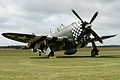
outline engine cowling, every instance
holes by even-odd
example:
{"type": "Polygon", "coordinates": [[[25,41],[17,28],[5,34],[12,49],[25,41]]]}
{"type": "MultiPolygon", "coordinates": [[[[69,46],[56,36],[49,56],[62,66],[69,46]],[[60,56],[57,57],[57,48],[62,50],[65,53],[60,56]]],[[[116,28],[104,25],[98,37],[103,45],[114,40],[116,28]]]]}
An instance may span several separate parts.
{"type": "Polygon", "coordinates": [[[64,54],[69,55],[75,54],[77,51],[77,49],[76,48],[72,48],[70,49],[69,49],[64,52],[64,54]]]}

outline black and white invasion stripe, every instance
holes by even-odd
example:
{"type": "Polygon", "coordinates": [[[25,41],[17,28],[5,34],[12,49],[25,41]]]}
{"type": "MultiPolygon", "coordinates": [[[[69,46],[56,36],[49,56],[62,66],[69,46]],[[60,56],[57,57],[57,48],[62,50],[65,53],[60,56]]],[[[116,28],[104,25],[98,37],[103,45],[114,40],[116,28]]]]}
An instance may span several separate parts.
{"type": "Polygon", "coordinates": [[[58,41],[62,41],[67,38],[62,37],[58,37],[48,36],[35,36],[35,37],[31,39],[28,43],[28,47],[31,48],[39,49],[40,45],[45,43],[43,42],[45,41],[53,41],[51,42],[58,41]]]}

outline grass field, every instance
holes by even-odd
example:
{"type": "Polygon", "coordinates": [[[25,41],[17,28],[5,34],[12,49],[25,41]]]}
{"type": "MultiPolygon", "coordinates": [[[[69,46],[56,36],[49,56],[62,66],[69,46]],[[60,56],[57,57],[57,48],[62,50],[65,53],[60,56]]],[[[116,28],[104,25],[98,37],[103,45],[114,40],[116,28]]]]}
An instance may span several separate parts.
{"type": "Polygon", "coordinates": [[[34,53],[29,50],[7,50],[1,49],[0,52],[0,80],[120,80],[120,48],[100,48],[101,52],[100,51],[101,57],[94,58],[90,57],[89,58],[90,54],[91,48],[86,48],[82,49],[79,49],[77,53],[77,54],[71,56],[67,56],[63,54],[63,51],[59,52],[56,52],[56,55],[59,57],[55,59],[50,59],[43,57],[39,57],[38,54],[34,53]]]}

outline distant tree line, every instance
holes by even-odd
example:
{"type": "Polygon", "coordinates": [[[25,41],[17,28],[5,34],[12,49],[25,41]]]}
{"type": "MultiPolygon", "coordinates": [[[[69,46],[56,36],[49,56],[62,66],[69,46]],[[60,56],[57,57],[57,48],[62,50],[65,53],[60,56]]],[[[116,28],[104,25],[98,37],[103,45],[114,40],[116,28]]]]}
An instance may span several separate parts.
{"type": "Polygon", "coordinates": [[[19,49],[25,47],[25,45],[11,45],[9,46],[0,46],[0,48],[10,48],[19,49]]]}
{"type": "MultiPolygon", "coordinates": [[[[28,48],[24,45],[12,45],[8,46],[0,46],[0,48],[8,48],[21,49],[26,49],[28,48]]],[[[120,45],[104,45],[102,46],[96,46],[99,47],[120,47],[120,45]]],[[[87,46],[87,48],[91,48],[93,46],[87,46]]]]}
{"type": "MultiPolygon", "coordinates": [[[[101,46],[96,46],[99,47],[120,47],[120,45],[103,45],[101,46]]],[[[88,48],[93,46],[87,46],[88,48]]]]}

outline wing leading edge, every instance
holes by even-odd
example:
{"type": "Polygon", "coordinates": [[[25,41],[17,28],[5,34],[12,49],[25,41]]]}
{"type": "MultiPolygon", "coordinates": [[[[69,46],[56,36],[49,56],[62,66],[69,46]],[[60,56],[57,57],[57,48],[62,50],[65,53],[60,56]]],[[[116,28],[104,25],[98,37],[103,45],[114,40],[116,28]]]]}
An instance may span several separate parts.
{"type": "Polygon", "coordinates": [[[33,34],[28,34],[14,33],[3,33],[2,35],[7,38],[17,41],[25,43],[32,42],[38,43],[45,40],[52,41],[63,41],[63,40],[68,38],[64,37],[60,37],[46,36],[37,36],[33,34]]]}

